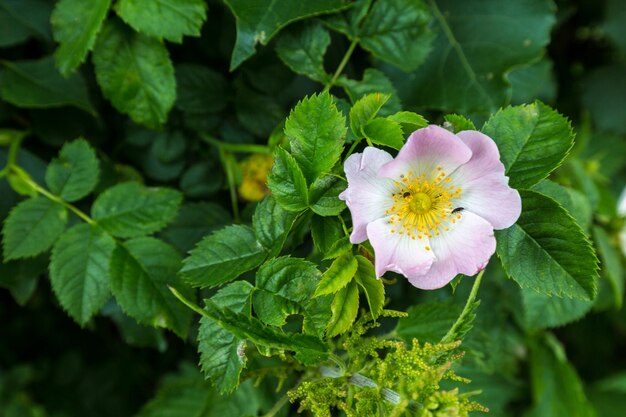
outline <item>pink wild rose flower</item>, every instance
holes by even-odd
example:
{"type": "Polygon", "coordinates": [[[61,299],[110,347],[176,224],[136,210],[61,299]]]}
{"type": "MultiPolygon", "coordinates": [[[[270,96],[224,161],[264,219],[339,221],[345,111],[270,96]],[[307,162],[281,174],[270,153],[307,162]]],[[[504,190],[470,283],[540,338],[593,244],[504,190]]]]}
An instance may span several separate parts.
{"type": "Polygon", "coordinates": [[[515,223],[521,212],[521,200],[518,191],[509,187],[497,146],[491,138],[477,131],[464,131],[454,134],[440,127],[432,125],[413,132],[394,160],[388,152],[369,146],[361,153],[351,155],[346,161],[344,167],[349,187],[338,197],[345,201],[352,214],[353,228],[350,238],[352,243],[360,243],[368,239],[375,251],[375,267],[377,276],[382,276],[387,270],[405,275],[413,286],[423,289],[436,289],[444,286],[458,274],[474,275],[484,268],[495,251],[496,243],[493,230],[506,228],[515,223]]]}

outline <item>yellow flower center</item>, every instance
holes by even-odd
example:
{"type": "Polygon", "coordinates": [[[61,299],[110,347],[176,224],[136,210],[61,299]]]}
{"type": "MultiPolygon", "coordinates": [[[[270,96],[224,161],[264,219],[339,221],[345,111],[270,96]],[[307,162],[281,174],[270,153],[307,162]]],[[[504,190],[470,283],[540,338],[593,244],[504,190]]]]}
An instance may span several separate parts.
{"type": "MultiPolygon", "coordinates": [[[[394,205],[386,212],[390,215],[389,222],[392,226],[392,233],[406,234],[414,240],[428,237],[439,236],[442,232],[449,231],[450,226],[462,217],[460,212],[456,212],[453,207],[452,201],[460,197],[462,189],[449,184],[450,179],[441,167],[437,167],[435,172],[429,178],[425,173],[418,177],[411,172],[401,176],[399,181],[395,181],[396,191],[393,195],[394,205]]],[[[427,245],[425,250],[431,250],[427,245]]]]}

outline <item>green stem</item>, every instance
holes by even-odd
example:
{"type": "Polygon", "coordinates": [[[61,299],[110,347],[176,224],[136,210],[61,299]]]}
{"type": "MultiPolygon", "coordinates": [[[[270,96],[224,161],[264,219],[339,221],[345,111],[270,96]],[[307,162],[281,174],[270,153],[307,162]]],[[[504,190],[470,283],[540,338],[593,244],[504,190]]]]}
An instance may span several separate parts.
{"type": "Polygon", "coordinates": [[[236,223],[240,223],[238,203],[237,200],[236,183],[229,158],[223,146],[218,148],[219,152],[220,160],[224,168],[227,178],[229,189],[234,221],[236,223]]]}
{"type": "Polygon", "coordinates": [[[344,161],[353,153],[355,149],[361,141],[364,138],[359,138],[353,142],[346,155],[344,161]]]}
{"type": "Polygon", "coordinates": [[[472,313],[472,306],[475,300],[485,269],[483,269],[476,277],[472,288],[465,305],[463,310],[459,316],[456,321],[447,333],[441,340],[441,343],[450,343],[456,341],[453,340],[454,336],[465,321],[467,316],[472,313]]]}
{"type": "Polygon", "coordinates": [[[263,417],[274,417],[282,408],[287,402],[289,397],[285,394],[274,405],[263,417]]]}
{"type": "Polygon", "coordinates": [[[268,146],[264,145],[252,144],[234,144],[223,142],[209,135],[202,133],[198,134],[202,140],[207,143],[215,146],[219,148],[230,152],[237,153],[250,153],[267,154],[271,154],[271,150],[268,146]]]}
{"type": "Polygon", "coordinates": [[[6,166],[0,171],[0,178],[4,177],[4,176],[8,175],[12,168],[17,165],[17,157],[20,146],[22,141],[27,135],[26,131],[25,133],[19,136],[10,143],[6,166]]]}
{"type": "Polygon", "coordinates": [[[168,285],[169,289],[176,298],[189,308],[195,312],[203,316],[205,316],[211,318],[204,310],[197,305],[186,299],[177,289],[173,287],[168,285]]]}
{"type": "Polygon", "coordinates": [[[354,38],[351,43],[348,49],[343,57],[332,78],[325,86],[325,90],[329,90],[334,85],[346,66],[355,48],[359,41],[359,38],[354,38]]]}

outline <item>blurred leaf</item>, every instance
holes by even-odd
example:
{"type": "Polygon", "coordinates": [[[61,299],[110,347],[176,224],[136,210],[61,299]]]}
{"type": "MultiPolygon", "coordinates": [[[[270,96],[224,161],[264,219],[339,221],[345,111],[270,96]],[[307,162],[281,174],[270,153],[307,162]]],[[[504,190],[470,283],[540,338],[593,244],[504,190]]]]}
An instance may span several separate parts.
{"type": "Polygon", "coordinates": [[[115,6],[116,12],[123,20],[137,31],[156,38],[164,38],[172,42],[181,43],[184,35],[200,37],[200,29],[206,17],[207,5],[204,0],[155,0],[148,2],[137,0],[119,0],[115,6]]]}
{"type": "Polygon", "coordinates": [[[302,26],[293,32],[288,32],[281,35],[276,47],[276,51],[279,57],[292,71],[306,76],[321,83],[325,83],[329,77],[324,68],[324,56],[331,40],[330,36],[326,30],[320,24],[310,24],[302,26]]]}
{"type": "Polygon", "coordinates": [[[157,348],[160,353],[164,351],[168,348],[168,343],[164,336],[164,330],[140,324],[134,319],[125,314],[117,303],[114,298],[110,298],[110,301],[101,309],[101,314],[111,319],[115,324],[124,342],[132,346],[145,347],[157,348]]]}
{"type": "Polygon", "coordinates": [[[230,64],[230,71],[234,70],[255,53],[256,44],[267,45],[276,33],[289,23],[309,17],[325,13],[330,13],[340,10],[345,7],[345,3],[340,0],[320,0],[313,2],[293,2],[289,0],[224,0],[236,18],[237,30],[237,36],[230,64]]]}
{"type": "Polygon", "coordinates": [[[187,197],[192,198],[206,198],[211,196],[218,192],[223,185],[224,180],[223,171],[217,166],[217,162],[213,160],[207,160],[190,166],[183,174],[180,180],[180,188],[187,197]]]}
{"type": "Polygon", "coordinates": [[[626,66],[620,66],[614,65],[600,68],[590,73],[585,80],[583,89],[582,100],[584,108],[588,109],[594,122],[598,129],[622,134],[626,134],[626,128],[621,121],[623,117],[623,110],[626,106],[626,66]]]}
{"type": "Polygon", "coordinates": [[[330,174],[318,178],[314,181],[309,190],[309,203],[312,211],[321,216],[335,216],[340,214],[346,207],[345,201],[339,199],[338,195],[347,188],[347,184],[344,179],[332,174],[330,174]]]}
{"type": "Polygon", "coordinates": [[[86,2],[81,0],[60,0],[55,6],[51,19],[55,41],[60,44],[55,53],[56,62],[60,72],[65,76],[71,74],[85,60],[88,53],[93,47],[97,36],[108,13],[112,0],[98,0],[86,2]]]}
{"type": "Polygon", "coordinates": [[[542,294],[530,288],[522,288],[521,292],[524,309],[524,322],[526,329],[531,331],[536,330],[562,326],[566,324],[582,318],[593,307],[593,301],[564,298],[542,294]]]}
{"type": "Polygon", "coordinates": [[[604,31],[613,42],[621,49],[622,53],[626,53],[626,28],[625,24],[626,20],[626,8],[621,0],[607,0],[606,3],[604,13],[605,19],[603,27],[604,31]]]}
{"type": "Polygon", "coordinates": [[[533,191],[519,191],[522,198],[522,213],[516,224],[506,230],[496,231],[497,243],[497,252],[509,277],[513,278],[522,288],[530,288],[547,295],[589,300],[596,296],[597,260],[594,251],[583,231],[570,215],[554,200],[533,191]]]}
{"type": "Polygon", "coordinates": [[[184,63],[176,66],[176,87],[177,95],[175,105],[184,112],[197,115],[202,115],[219,112],[227,106],[228,102],[228,85],[227,81],[223,75],[211,68],[195,64],[184,63]]]}
{"type": "Polygon", "coordinates": [[[128,182],[116,185],[108,189],[98,196],[91,209],[92,218],[106,231],[117,237],[135,237],[153,233],[165,227],[176,216],[183,196],[177,191],[169,188],[146,187],[136,182],[128,182]]]}
{"type": "MultiPolygon", "coordinates": [[[[227,330],[223,329],[218,323],[207,317],[201,317],[198,334],[198,350],[200,354],[200,366],[205,374],[218,389],[222,393],[232,392],[239,384],[240,373],[246,364],[245,347],[245,340],[237,338],[227,330]]],[[[237,313],[250,314],[251,310],[251,298],[254,287],[245,281],[237,281],[221,289],[211,299],[219,308],[227,308],[237,313]]]]}
{"type": "Polygon", "coordinates": [[[495,111],[499,107],[507,103],[512,89],[505,75],[512,69],[533,62],[544,53],[544,48],[550,40],[550,32],[555,22],[555,7],[551,1],[541,0],[509,1],[505,3],[498,0],[487,0],[479,3],[460,0],[429,0],[429,4],[435,17],[437,34],[430,53],[423,64],[409,76],[400,71],[386,70],[393,80],[405,105],[409,107],[431,108],[462,113],[495,111]],[[484,42],[490,38],[498,42],[484,42]]]}
{"type": "Polygon", "coordinates": [[[256,136],[265,137],[269,136],[274,129],[285,117],[285,112],[276,100],[276,97],[265,94],[261,94],[247,87],[238,88],[235,98],[235,110],[237,118],[243,127],[256,136]]]}
{"type": "Polygon", "coordinates": [[[307,208],[309,203],[309,197],[305,179],[301,169],[295,159],[286,151],[279,147],[275,149],[274,158],[274,163],[271,171],[268,177],[268,187],[271,192],[273,197],[285,210],[292,211],[301,211],[307,208]]]}
{"type": "Polygon", "coordinates": [[[516,188],[527,188],[534,185],[546,177],[549,173],[560,165],[567,155],[573,144],[574,135],[569,121],[564,117],[549,107],[539,102],[533,104],[506,108],[499,111],[488,120],[481,131],[494,140],[498,146],[502,161],[506,168],[506,173],[510,178],[510,186],[516,188]]]}
{"type": "Polygon", "coordinates": [[[553,65],[551,60],[545,57],[540,60],[523,67],[515,69],[509,73],[509,78],[512,88],[512,93],[511,104],[522,104],[531,102],[537,99],[546,102],[552,102],[556,98],[557,86],[553,74],[553,65]]]}
{"type": "Polygon", "coordinates": [[[242,225],[230,225],[207,236],[197,244],[184,261],[181,273],[185,280],[195,287],[214,287],[233,280],[243,273],[260,265],[267,256],[267,252],[257,240],[252,229],[242,225]]]}
{"type": "Polygon", "coordinates": [[[51,42],[52,38],[49,21],[52,8],[50,2],[43,0],[0,0],[0,47],[7,47],[22,42],[32,35],[45,42],[51,42]]]}
{"type": "Polygon", "coordinates": [[[68,106],[74,106],[95,115],[95,111],[90,102],[87,93],[87,88],[84,80],[80,74],[75,74],[68,78],[63,78],[55,67],[53,57],[46,57],[38,60],[22,61],[1,61],[5,68],[0,81],[0,95],[2,99],[18,107],[29,108],[46,108],[68,106]]]}
{"type": "Polygon", "coordinates": [[[8,289],[16,302],[22,306],[29,301],[36,289],[39,276],[46,271],[48,260],[48,256],[38,256],[38,257],[4,263],[0,263],[0,287],[8,289]]]}
{"type": "Polygon", "coordinates": [[[358,267],[355,274],[355,281],[364,291],[369,305],[371,314],[373,319],[376,320],[382,311],[384,306],[385,298],[385,292],[382,280],[378,279],[375,272],[374,267],[368,259],[357,254],[356,259],[358,263],[358,267]]]}
{"type": "Polygon", "coordinates": [[[169,111],[173,105],[176,97],[176,81],[174,75],[174,69],[167,50],[163,44],[157,40],[135,32],[118,21],[113,20],[105,23],[93,50],[93,60],[97,80],[104,94],[120,112],[128,114],[137,123],[155,128],[165,123],[169,111]]]}
{"type": "Polygon", "coordinates": [[[39,254],[49,249],[65,229],[68,217],[65,207],[44,197],[35,197],[21,202],[13,208],[4,222],[3,232],[3,245],[5,261],[14,259],[31,257],[39,254]]]}
{"type": "Polygon", "coordinates": [[[622,264],[622,259],[618,249],[612,244],[610,238],[604,229],[594,226],[593,229],[593,238],[595,242],[598,253],[602,262],[602,272],[610,284],[613,296],[613,304],[616,310],[620,310],[622,306],[624,294],[624,272],[622,264]]]}
{"type": "Polygon", "coordinates": [[[139,322],[157,327],[164,327],[170,329],[182,338],[186,338],[191,320],[191,311],[176,298],[170,291],[168,286],[173,287],[187,297],[192,297],[195,293],[183,284],[178,277],[177,273],[181,265],[180,255],[170,246],[160,240],[150,237],[140,237],[117,245],[110,260],[111,289],[117,301],[126,314],[134,318],[139,322]]]}
{"type": "Polygon", "coordinates": [[[257,239],[266,249],[270,251],[270,257],[278,255],[282,247],[298,216],[297,212],[288,211],[283,209],[272,196],[268,196],[257,205],[252,219],[254,231],[257,239]]]}
{"type": "Polygon", "coordinates": [[[338,160],[343,149],[344,138],[346,133],[344,116],[337,109],[332,98],[326,91],[317,95],[312,95],[301,100],[291,112],[285,124],[285,133],[289,140],[292,154],[300,167],[309,185],[322,174],[328,173],[338,160]]]}
{"type": "Polygon", "coordinates": [[[550,180],[545,179],[535,186],[532,189],[555,200],[573,216],[584,231],[588,230],[592,221],[592,209],[586,196],[580,192],[571,188],[562,186],[550,180]]]}
{"type": "Polygon", "coordinates": [[[51,162],[48,167],[46,173],[46,182],[51,191],[66,201],[71,202],[81,199],[93,191],[97,184],[100,172],[99,165],[95,152],[85,140],[81,138],[72,142],[66,143],[61,150],[58,157],[51,162]]]}
{"type": "Polygon", "coordinates": [[[53,247],[50,265],[50,278],[53,290],[60,303],[70,316],[83,327],[97,311],[101,309],[110,296],[109,281],[109,265],[115,245],[114,239],[97,227],[86,224],[79,224],[66,231],[59,239],[53,247]]]}
{"type": "Polygon", "coordinates": [[[358,289],[356,282],[352,281],[346,286],[340,289],[334,296],[331,306],[332,315],[327,327],[327,333],[328,337],[333,337],[344,333],[349,329],[356,318],[358,311],[359,304],[358,289]]]}

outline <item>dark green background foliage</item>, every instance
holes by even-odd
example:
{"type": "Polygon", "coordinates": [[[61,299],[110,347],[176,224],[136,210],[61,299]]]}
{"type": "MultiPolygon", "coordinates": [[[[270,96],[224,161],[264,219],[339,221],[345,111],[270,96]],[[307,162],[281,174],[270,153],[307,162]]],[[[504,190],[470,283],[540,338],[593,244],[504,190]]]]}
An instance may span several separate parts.
{"type": "Polygon", "coordinates": [[[291,416],[298,406],[282,404],[285,392],[330,363],[343,361],[332,353],[366,314],[381,321],[373,335],[432,343],[462,339],[465,356],[454,368],[473,382],[461,391],[483,390],[474,400],[490,408],[492,416],[573,416],[622,417],[626,406],[626,320],[623,255],[617,239],[626,222],[615,209],[626,180],[626,4],[621,0],[222,0],[0,0],[0,219],[3,223],[0,279],[0,416],[199,417],[291,416]],[[338,194],[346,188],[341,161],[368,143],[396,151],[409,133],[430,123],[442,124],[455,131],[477,128],[495,139],[512,186],[520,190],[524,212],[514,227],[496,232],[498,249],[485,273],[477,298],[452,332],[474,280],[465,277],[438,291],[419,291],[398,276],[396,283],[376,280],[367,245],[352,247],[346,236],[351,220],[338,194]],[[237,186],[246,180],[238,162],[252,153],[275,157],[267,182],[272,195],[255,204],[238,195],[237,186]],[[391,318],[384,308],[409,312],[407,318],[391,318]]]}

